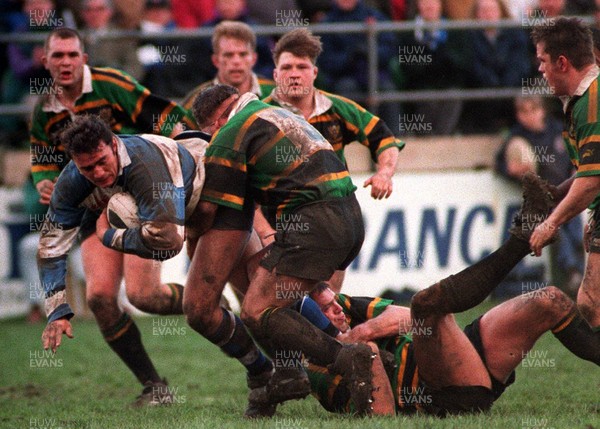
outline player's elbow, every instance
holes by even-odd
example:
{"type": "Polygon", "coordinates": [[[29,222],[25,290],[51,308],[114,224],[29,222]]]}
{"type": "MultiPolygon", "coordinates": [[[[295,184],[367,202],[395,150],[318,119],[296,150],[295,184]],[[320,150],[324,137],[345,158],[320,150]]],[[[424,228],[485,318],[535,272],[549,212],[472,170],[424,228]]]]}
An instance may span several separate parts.
{"type": "Polygon", "coordinates": [[[172,256],[164,257],[159,256],[155,259],[167,259],[179,253],[183,247],[184,240],[183,231],[183,227],[173,223],[163,222],[146,222],[142,228],[142,237],[145,245],[149,248],[160,253],[170,254],[172,256]]]}

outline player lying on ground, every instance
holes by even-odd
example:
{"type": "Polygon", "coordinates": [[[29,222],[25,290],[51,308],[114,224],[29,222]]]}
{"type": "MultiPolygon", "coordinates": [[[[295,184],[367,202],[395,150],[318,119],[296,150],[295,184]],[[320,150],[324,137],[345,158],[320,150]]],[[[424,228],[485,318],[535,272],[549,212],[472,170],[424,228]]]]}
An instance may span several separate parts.
{"type": "MultiPolygon", "coordinates": [[[[561,343],[578,357],[600,365],[600,344],[589,326],[579,313],[575,303],[558,288],[550,286],[513,298],[493,308],[461,330],[456,323],[452,313],[464,311],[482,302],[519,260],[530,252],[526,237],[530,225],[518,230],[498,250],[474,265],[416,294],[410,308],[395,306],[391,301],[378,298],[357,298],[334,294],[323,282],[310,294],[328,319],[339,331],[338,340],[354,342],[369,342],[374,350],[380,349],[384,361],[393,363],[391,371],[385,373],[381,364],[374,364],[374,394],[373,413],[380,414],[422,412],[439,416],[488,410],[494,402],[515,379],[515,370],[541,335],[550,330],[561,343]]],[[[338,412],[350,412],[353,408],[346,385],[330,374],[326,368],[309,365],[309,371],[314,395],[327,410],[338,412]]],[[[526,202],[522,214],[530,219],[533,213],[526,206],[535,199],[545,206],[544,200],[532,194],[538,192],[529,176],[526,183],[526,202]]]]}
{"type": "MultiPolygon", "coordinates": [[[[72,329],[69,319],[74,315],[66,300],[65,279],[67,255],[80,230],[86,226],[86,219],[103,209],[112,194],[123,191],[129,192],[137,202],[141,227],[119,229],[111,228],[104,213],[96,221],[96,234],[105,246],[115,250],[149,259],[161,260],[173,257],[181,250],[185,238],[189,254],[192,261],[204,255],[193,255],[202,229],[203,216],[198,203],[204,180],[203,156],[208,143],[198,137],[175,141],[170,138],[152,135],[128,136],[117,137],[100,118],[95,116],[77,116],[62,134],[61,139],[72,160],[65,168],[55,185],[39,248],[40,277],[47,293],[46,308],[49,322],[43,333],[43,346],[55,351],[60,344],[63,332],[72,338],[72,329]]],[[[273,370],[272,363],[261,353],[243,327],[233,336],[234,327],[241,324],[241,320],[230,311],[222,310],[230,323],[225,334],[229,341],[219,345],[227,355],[238,359],[247,368],[249,380],[257,381],[251,387],[259,390],[265,389],[273,370]]],[[[230,278],[243,294],[247,289],[246,254],[234,261],[236,269],[230,278]]],[[[150,288],[143,300],[136,301],[136,306],[146,312],[156,312],[154,291],[150,288]]],[[[257,236],[248,235],[245,250],[250,255],[259,251],[261,246],[257,236]]],[[[256,394],[251,399],[247,413],[260,413],[264,407],[272,408],[271,404],[254,401],[256,394]]],[[[186,296],[195,294],[196,285],[188,282],[184,290],[184,310],[186,296]]],[[[159,394],[160,388],[148,393],[159,394]]]]}

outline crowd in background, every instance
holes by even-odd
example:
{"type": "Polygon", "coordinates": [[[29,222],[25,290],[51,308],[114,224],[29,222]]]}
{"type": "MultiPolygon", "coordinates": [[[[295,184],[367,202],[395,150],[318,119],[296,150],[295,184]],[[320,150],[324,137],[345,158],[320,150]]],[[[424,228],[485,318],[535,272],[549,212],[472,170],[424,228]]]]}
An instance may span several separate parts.
{"type": "MultiPolygon", "coordinates": [[[[304,25],[318,23],[393,21],[435,22],[456,19],[496,20],[509,18],[533,21],[560,15],[594,15],[600,0],[472,0],[457,2],[446,0],[273,0],[268,2],[252,0],[0,0],[0,33],[45,32],[55,26],[75,27],[84,33],[90,65],[115,67],[128,73],[155,93],[179,101],[190,89],[214,76],[215,70],[210,60],[211,44],[209,39],[142,39],[135,37],[108,39],[101,38],[115,30],[137,30],[153,36],[177,29],[193,29],[213,26],[226,19],[266,25],[304,25]],[[162,61],[167,55],[181,60],[162,61]]],[[[519,88],[540,78],[535,61],[535,55],[526,24],[518,27],[457,30],[418,28],[414,31],[381,33],[378,38],[378,91],[477,88],[519,88]]],[[[402,134],[397,119],[400,115],[423,115],[431,125],[430,133],[437,135],[497,132],[508,128],[514,121],[514,107],[511,99],[479,101],[443,100],[408,103],[382,103],[377,111],[397,134],[402,134]]],[[[368,49],[366,35],[354,33],[334,34],[322,34],[324,52],[319,61],[319,88],[349,96],[364,104],[368,84],[368,49]]],[[[44,92],[43,86],[49,76],[41,61],[43,49],[39,43],[14,42],[0,45],[1,104],[33,104],[44,92]]],[[[26,119],[0,115],[0,145],[27,147],[26,119]]],[[[257,45],[258,60],[254,71],[259,75],[271,78],[273,67],[271,50],[278,36],[260,36],[257,45]]]]}

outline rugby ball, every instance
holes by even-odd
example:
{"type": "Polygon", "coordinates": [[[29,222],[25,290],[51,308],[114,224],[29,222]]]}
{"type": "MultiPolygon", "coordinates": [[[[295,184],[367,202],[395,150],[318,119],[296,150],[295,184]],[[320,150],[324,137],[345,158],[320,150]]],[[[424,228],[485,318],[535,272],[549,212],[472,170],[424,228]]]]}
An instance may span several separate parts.
{"type": "Polygon", "coordinates": [[[141,223],[138,216],[138,208],[135,200],[131,194],[125,192],[121,192],[113,195],[110,199],[107,205],[107,215],[109,223],[112,228],[122,229],[139,227],[141,223]]]}

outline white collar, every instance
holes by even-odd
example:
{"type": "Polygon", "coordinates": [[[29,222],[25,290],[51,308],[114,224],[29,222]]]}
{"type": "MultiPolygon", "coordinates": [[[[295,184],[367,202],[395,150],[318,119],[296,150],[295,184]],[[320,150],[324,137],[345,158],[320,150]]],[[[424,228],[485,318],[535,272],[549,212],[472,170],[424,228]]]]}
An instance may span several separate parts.
{"type": "MultiPolygon", "coordinates": [[[[319,115],[323,114],[329,110],[333,106],[333,102],[326,96],[325,96],[321,90],[315,88],[314,93],[315,109],[310,113],[309,119],[319,115]]],[[[274,88],[271,93],[271,97],[279,104],[283,107],[301,116],[303,115],[300,109],[288,102],[280,99],[277,94],[277,88],[274,88]]]]}
{"type": "Polygon", "coordinates": [[[595,64],[585,75],[580,82],[573,95],[569,96],[560,96],[559,98],[563,104],[563,110],[566,112],[567,105],[574,96],[580,96],[584,94],[590,86],[595,79],[599,76],[600,72],[600,68],[595,64]]]}
{"type": "Polygon", "coordinates": [[[246,105],[255,100],[258,100],[258,98],[255,94],[251,93],[245,93],[239,97],[234,108],[233,108],[228,117],[228,120],[232,118],[232,117],[243,109],[246,105]]]}
{"type": "MultiPolygon", "coordinates": [[[[59,113],[65,110],[68,110],[58,99],[55,94],[49,94],[42,107],[43,112],[48,112],[59,113]]],[[[79,99],[84,94],[93,92],[92,83],[92,77],[90,67],[86,64],[84,64],[83,69],[83,74],[82,93],[76,98],[79,99]]]]}

